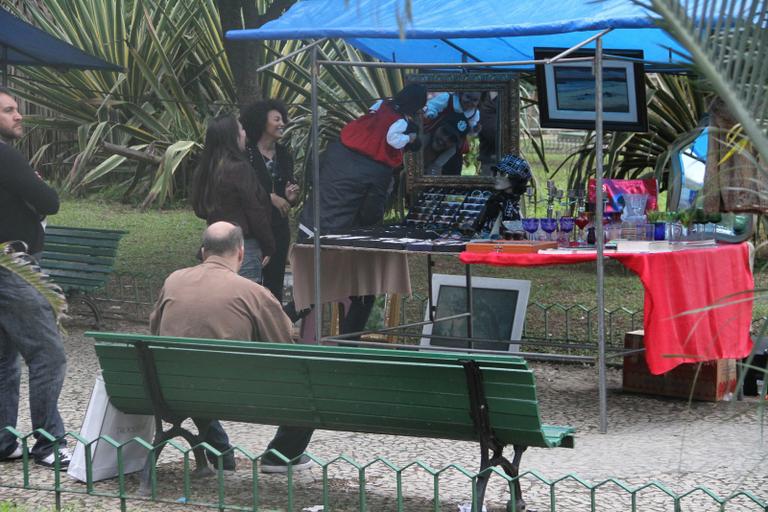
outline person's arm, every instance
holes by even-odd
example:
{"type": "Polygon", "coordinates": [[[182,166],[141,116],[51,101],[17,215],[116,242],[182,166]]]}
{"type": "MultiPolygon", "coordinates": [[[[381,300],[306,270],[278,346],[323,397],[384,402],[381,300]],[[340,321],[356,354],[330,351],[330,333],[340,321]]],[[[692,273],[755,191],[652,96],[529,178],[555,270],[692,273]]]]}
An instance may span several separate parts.
{"type": "Polygon", "coordinates": [[[164,304],[164,286],[160,291],[159,296],[150,315],[149,319],[150,327],[150,333],[153,335],[159,335],[160,329],[160,325],[162,321],[162,317],[164,304]]]}
{"type": "Polygon", "coordinates": [[[409,143],[413,141],[416,137],[416,133],[406,134],[405,132],[408,127],[408,122],[404,119],[399,119],[389,126],[386,139],[388,144],[395,149],[402,149],[409,143]]]}
{"type": "Polygon", "coordinates": [[[278,343],[292,343],[292,325],[289,319],[278,300],[266,289],[253,287],[254,301],[258,304],[258,308],[252,311],[254,324],[257,332],[254,333],[253,337],[254,341],[260,341],[278,343]]]}
{"type": "Polygon", "coordinates": [[[271,257],[275,251],[275,243],[271,225],[271,199],[255,177],[249,164],[242,163],[235,166],[228,171],[224,172],[222,178],[222,186],[228,186],[233,195],[237,198],[248,226],[248,233],[257,240],[264,257],[271,257]]]}
{"type": "Polygon", "coordinates": [[[449,93],[445,92],[435,96],[427,102],[425,109],[425,118],[433,119],[437,117],[437,115],[447,108],[450,97],[449,93]]]}
{"type": "Polygon", "coordinates": [[[3,168],[0,174],[0,187],[23,200],[33,211],[41,217],[57,213],[60,205],[58,195],[55,190],[46,184],[32,168],[20,152],[4,143],[0,143],[0,159],[3,168]]]}
{"type": "Polygon", "coordinates": [[[278,161],[280,165],[280,172],[285,184],[284,196],[291,207],[296,206],[299,199],[299,188],[294,179],[294,161],[292,156],[288,149],[281,145],[277,145],[277,151],[279,152],[278,161]]]}

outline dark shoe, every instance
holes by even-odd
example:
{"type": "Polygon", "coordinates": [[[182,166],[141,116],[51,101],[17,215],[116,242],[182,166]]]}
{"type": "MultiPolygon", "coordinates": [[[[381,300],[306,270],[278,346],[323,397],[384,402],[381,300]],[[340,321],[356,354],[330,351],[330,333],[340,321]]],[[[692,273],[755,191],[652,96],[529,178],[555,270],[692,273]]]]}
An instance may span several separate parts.
{"type": "MultiPolygon", "coordinates": [[[[69,466],[71,459],[71,453],[65,448],[58,448],[60,469],[65,469],[69,466]]],[[[35,463],[42,466],[53,469],[55,468],[55,456],[54,452],[52,452],[46,456],[42,458],[36,458],[35,463]]]]}
{"type": "Polygon", "coordinates": [[[18,460],[22,458],[23,454],[23,450],[21,444],[17,442],[15,447],[13,451],[8,455],[0,460],[0,462],[8,462],[18,460]]]}
{"type": "MultiPolygon", "coordinates": [[[[288,472],[289,465],[288,465],[272,456],[268,455],[262,459],[261,466],[261,473],[281,473],[283,474],[288,472]]],[[[294,472],[308,469],[315,463],[312,459],[306,455],[302,455],[298,460],[293,461],[291,465],[294,472]]]]}
{"type": "MultiPolygon", "coordinates": [[[[236,467],[235,457],[234,452],[230,451],[221,455],[222,463],[222,469],[226,471],[235,471],[236,467]]],[[[212,452],[206,451],[206,456],[208,460],[212,465],[215,470],[218,470],[218,459],[212,452]]]]}

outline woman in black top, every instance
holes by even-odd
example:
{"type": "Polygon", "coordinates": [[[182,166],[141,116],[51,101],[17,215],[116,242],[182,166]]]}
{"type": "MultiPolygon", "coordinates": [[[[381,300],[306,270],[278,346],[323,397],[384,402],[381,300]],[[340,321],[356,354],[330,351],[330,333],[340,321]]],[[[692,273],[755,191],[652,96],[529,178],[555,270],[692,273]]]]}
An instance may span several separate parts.
{"type": "Polygon", "coordinates": [[[275,243],[275,252],[269,264],[263,268],[263,285],[269,289],[278,300],[282,301],[284,275],[290,241],[289,210],[298,202],[298,186],[293,182],[294,162],[289,150],[278,142],[283,136],[288,120],[286,107],[281,101],[272,99],[254,102],[242,111],[240,120],[247,135],[246,153],[261,185],[270,194],[271,210],[271,230],[275,243]]]}
{"type": "Polygon", "coordinates": [[[218,221],[226,221],[239,225],[243,231],[245,250],[244,258],[239,274],[256,282],[261,282],[262,273],[275,253],[275,242],[270,225],[271,210],[268,193],[257,178],[244,151],[246,135],[238,121],[233,115],[222,115],[210,120],[207,128],[204,147],[193,182],[192,203],[197,216],[206,220],[209,225],[218,221]]]}

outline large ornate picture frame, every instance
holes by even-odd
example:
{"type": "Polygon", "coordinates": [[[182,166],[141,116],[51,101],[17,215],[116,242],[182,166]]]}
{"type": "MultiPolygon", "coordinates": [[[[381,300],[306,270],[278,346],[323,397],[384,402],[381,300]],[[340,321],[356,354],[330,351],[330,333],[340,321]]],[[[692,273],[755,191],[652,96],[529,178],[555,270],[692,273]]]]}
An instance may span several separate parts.
{"type": "Polygon", "coordinates": [[[466,187],[489,186],[494,182],[488,171],[491,164],[503,155],[507,153],[519,154],[519,137],[520,107],[518,77],[517,73],[501,72],[480,72],[458,73],[431,73],[411,74],[406,77],[406,83],[420,83],[425,85],[432,96],[436,93],[445,92],[460,94],[464,91],[483,93],[483,100],[493,98],[493,107],[496,112],[495,126],[487,126],[489,117],[481,118],[485,130],[495,128],[495,154],[485,157],[483,166],[477,163],[478,172],[474,175],[429,175],[425,173],[424,150],[406,153],[405,162],[407,195],[412,196],[419,190],[429,186],[454,187],[466,187]]]}

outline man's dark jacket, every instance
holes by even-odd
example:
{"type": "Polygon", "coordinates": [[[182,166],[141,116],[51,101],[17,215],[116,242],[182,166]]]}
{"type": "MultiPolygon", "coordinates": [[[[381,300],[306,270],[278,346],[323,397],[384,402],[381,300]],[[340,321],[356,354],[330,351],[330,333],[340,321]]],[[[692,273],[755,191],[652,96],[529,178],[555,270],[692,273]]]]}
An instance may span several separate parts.
{"type": "Polygon", "coordinates": [[[16,149],[0,140],[0,243],[15,240],[21,240],[27,243],[30,255],[42,251],[44,234],[41,221],[47,215],[55,214],[59,208],[59,199],[56,191],[44,183],[30,166],[26,158],[16,149]]]}

